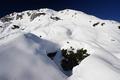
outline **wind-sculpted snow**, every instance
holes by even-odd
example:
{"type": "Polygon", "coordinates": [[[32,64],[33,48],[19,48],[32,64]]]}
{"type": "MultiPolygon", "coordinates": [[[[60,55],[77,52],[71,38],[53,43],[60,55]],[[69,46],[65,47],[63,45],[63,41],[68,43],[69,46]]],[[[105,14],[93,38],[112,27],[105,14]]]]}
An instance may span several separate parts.
{"type": "Polygon", "coordinates": [[[70,76],[68,80],[120,80],[120,59],[117,58],[108,52],[103,50],[104,49],[97,49],[96,47],[95,51],[96,49],[95,53],[97,53],[90,56],[81,62],[81,64],[77,66],[73,69],[73,75],[71,77],[70,76]]]}
{"type": "Polygon", "coordinates": [[[0,79],[7,80],[9,77],[9,80],[13,80],[17,77],[17,80],[51,80],[64,80],[63,74],[60,70],[64,72],[61,68],[60,65],[60,60],[62,59],[61,54],[59,50],[64,49],[68,49],[68,50],[72,47],[74,52],[75,51],[82,48],[86,49],[88,54],[90,54],[90,56],[84,59],[79,65],[74,68],[73,69],[72,76],[69,77],[68,80],[120,80],[120,36],[120,23],[115,21],[105,20],[86,14],[82,12],[68,9],[59,11],[55,11],[50,9],[42,9],[38,10],[30,10],[17,13],[13,13],[4,17],[0,19],[0,54],[1,52],[0,61],[0,79]],[[58,51],[54,59],[53,58],[53,62],[47,58],[46,54],[48,53],[54,52],[58,51]],[[33,66],[31,62],[31,58],[36,60],[38,65],[39,66],[33,66]],[[25,36],[18,37],[22,34],[25,36]],[[56,63],[59,68],[56,67],[55,63],[56,63]],[[11,73],[16,72],[16,75],[11,73]],[[23,70],[23,67],[25,67],[25,70],[23,70]],[[46,79],[45,76],[49,76],[46,79]],[[47,62],[43,60],[47,60],[48,64],[47,62]],[[25,76],[31,76],[29,77],[25,78],[27,77],[25,76]],[[26,72],[26,67],[27,67],[27,71],[26,72]],[[48,65],[49,62],[49,67],[48,65]]]}
{"type": "MultiPolygon", "coordinates": [[[[24,34],[21,35],[13,40],[13,41],[8,42],[8,43],[1,46],[0,47],[0,80],[65,80],[66,77],[65,76],[54,63],[54,62],[49,59],[46,55],[46,52],[44,48],[41,44],[42,39],[37,38],[35,35],[29,34],[22,35],[24,34]]],[[[46,41],[46,45],[48,43],[55,46],[54,44],[48,41],[46,41]]]]}

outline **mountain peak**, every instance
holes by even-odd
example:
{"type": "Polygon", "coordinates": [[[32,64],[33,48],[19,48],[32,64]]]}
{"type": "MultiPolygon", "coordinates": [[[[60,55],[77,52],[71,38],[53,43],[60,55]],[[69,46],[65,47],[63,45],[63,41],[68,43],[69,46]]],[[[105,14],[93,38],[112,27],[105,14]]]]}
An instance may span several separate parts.
{"type": "MultiPolygon", "coordinates": [[[[44,54],[47,58],[47,54],[56,63],[61,71],[68,75],[71,75],[70,71],[63,71],[66,70],[71,70],[73,67],[73,73],[69,80],[83,80],[82,78],[86,79],[87,80],[119,80],[117,76],[120,76],[120,54],[119,56],[120,50],[120,36],[119,38],[120,30],[120,23],[115,21],[105,20],[103,20],[94,16],[86,14],[86,13],[79,11],[68,9],[63,10],[59,11],[53,11],[55,10],[44,8],[46,9],[30,10],[29,10],[21,12],[15,12],[5,16],[0,19],[0,54],[4,54],[3,49],[8,51],[14,49],[15,52],[24,50],[23,48],[27,45],[27,49],[29,50],[33,50],[34,56],[38,56],[38,54],[44,54]],[[17,38],[18,36],[22,34],[23,36],[19,38],[17,38]],[[7,49],[6,46],[4,49],[4,45],[8,45],[7,49]],[[23,34],[27,35],[25,37],[23,34]],[[37,43],[35,42],[40,42],[41,43],[37,43]],[[79,65],[76,67],[74,66],[79,65]],[[103,77],[99,76],[102,75],[103,77]],[[39,52],[42,51],[44,52],[39,52]],[[72,58],[73,60],[70,59],[72,58]],[[62,68],[64,67],[65,69],[62,68]],[[96,75],[97,77],[94,76],[96,75]]],[[[42,80],[41,79],[41,78],[33,79],[30,80],[42,80]]],[[[22,77],[25,79],[19,79],[22,80],[28,80],[28,78],[24,78],[24,76],[22,77]]],[[[12,50],[9,55],[10,57],[12,54],[12,50]]],[[[53,80],[60,80],[55,77],[55,79],[53,80]]],[[[27,50],[22,54],[26,54],[26,51],[28,52],[27,50]]],[[[14,54],[18,55],[18,52],[14,54]]],[[[44,76],[45,79],[42,79],[43,80],[47,80],[44,76]]],[[[48,60],[48,65],[50,60],[48,60]]],[[[44,69],[49,69],[48,67],[44,69]]],[[[39,68],[37,66],[37,65],[35,67],[39,68]]],[[[15,65],[17,64],[12,63],[15,65]]],[[[55,73],[50,73],[53,74],[55,73]]],[[[1,80],[1,75],[0,78],[1,80]]]]}

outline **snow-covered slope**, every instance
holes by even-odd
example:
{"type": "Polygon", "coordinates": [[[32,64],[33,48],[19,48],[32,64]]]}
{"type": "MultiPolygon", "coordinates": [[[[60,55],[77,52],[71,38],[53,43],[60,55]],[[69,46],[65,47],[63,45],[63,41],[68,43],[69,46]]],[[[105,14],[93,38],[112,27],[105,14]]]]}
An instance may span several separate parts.
{"type": "MultiPolygon", "coordinates": [[[[44,48],[41,44],[42,44],[42,40],[34,35],[29,33],[30,34],[22,34],[20,35],[16,38],[11,41],[10,41],[5,44],[0,46],[0,80],[65,80],[66,77],[59,69],[54,63],[54,62],[49,59],[46,55],[44,48]]],[[[46,41],[46,43],[52,43],[48,41],[48,42],[46,41]]]]}
{"type": "MultiPolygon", "coordinates": [[[[91,55],[80,63],[80,64],[73,69],[73,75],[67,79],[74,80],[119,80],[120,78],[120,36],[120,23],[115,21],[103,20],[93,16],[86,14],[82,12],[68,9],[60,11],[56,11],[49,9],[41,9],[39,10],[31,10],[25,11],[18,13],[13,13],[4,17],[0,19],[0,44],[1,46],[0,51],[4,50],[8,50],[2,45],[8,45],[7,43],[14,40],[19,41],[19,40],[15,38],[19,36],[18,35],[30,33],[42,39],[42,42],[39,44],[43,47],[39,50],[46,53],[54,52],[60,49],[70,49],[70,47],[73,47],[76,51],[76,49],[80,49],[82,48],[87,49],[87,52],[91,55]]],[[[29,40],[25,42],[29,44],[25,45],[24,51],[34,50],[32,48],[36,49],[37,47],[30,45],[29,40]],[[30,47],[25,47],[28,45],[30,47]]],[[[12,44],[21,46],[23,45],[19,45],[25,43],[24,42],[19,43],[10,43],[12,46],[12,44]]],[[[55,61],[56,62],[58,66],[59,64],[59,58],[58,60],[56,56],[55,61]]],[[[18,50],[15,54],[19,54],[18,50]]],[[[36,39],[34,36],[32,39],[36,39]]],[[[26,53],[30,53],[28,52],[23,52],[26,53]]],[[[58,57],[60,56],[57,53],[58,57]]],[[[39,43],[35,44],[38,45],[38,44],[39,43]]]]}
{"type": "Polygon", "coordinates": [[[76,66],[73,70],[73,74],[70,78],[69,76],[69,80],[120,80],[120,59],[118,59],[107,51],[102,49],[99,49],[95,48],[95,54],[92,55],[88,57],[84,60],[82,61],[80,65],[76,66]]]}

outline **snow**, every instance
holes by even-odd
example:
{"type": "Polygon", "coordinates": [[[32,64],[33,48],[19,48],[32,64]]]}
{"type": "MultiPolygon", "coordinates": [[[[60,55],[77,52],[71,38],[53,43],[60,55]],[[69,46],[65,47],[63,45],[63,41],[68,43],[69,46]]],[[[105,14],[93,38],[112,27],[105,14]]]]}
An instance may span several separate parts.
{"type": "Polygon", "coordinates": [[[77,66],[73,68],[72,75],[67,79],[70,80],[120,80],[120,36],[119,38],[120,33],[120,29],[118,29],[118,26],[120,26],[119,22],[107,20],[103,20],[94,16],[86,14],[82,12],[68,9],[59,11],[55,11],[50,9],[42,9],[38,10],[30,10],[11,14],[10,15],[9,17],[14,18],[13,20],[7,22],[3,22],[0,20],[0,33],[0,55],[1,53],[0,60],[0,75],[1,75],[0,79],[7,80],[9,77],[9,80],[13,80],[17,78],[17,80],[62,80],[66,79],[66,76],[61,72],[65,72],[61,69],[60,65],[60,61],[62,58],[61,54],[59,50],[62,49],[70,49],[70,47],[72,47],[76,50],[82,48],[87,49],[87,53],[91,54],[90,56],[85,59],[77,66]],[[46,55],[46,54],[51,52],[55,52],[58,51],[56,56],[55,57],[54,61],[51,61],[46,55]],[[30,19],[33,13],[37,14],[38,13],[45,13],[45,15],[42,15],[38,16],[33,20],[30,19]],[[20,27],[19,29],[12,29],[13,25],[16,25],[20,27]],[[17,15],[21,15],[22,13],[22,19],[16,19],[17,15]],[[50,17],[56,17],[61,19],[59,20],[53,19],[50,17]],[[33,60],[35,60],[36,65],[33,64],[33,60]],[[29,11],[30,15],[27,14],[29,11]],[[16,74],[11,74],[14,72],[16,74]],[[45,69],[45,73],[44,75],[44,71],[45,69]],[[30,76],[28,77],[25,76],[30,76]]]}
{"type": "Polygon", "coordinates": [[[1,46],[0,47],[0,80],[65,80],[66,77],[59,69],[54,63],[54,62],[49,59],[45,54],[46,54],[44,50],[43,48],[42,50],[41,40],[34,35],[30,34],[21,34],[21,35],[13,40],[1,46]]]}
{"type": "Polygon", "coordinates": [[[120,78],[120,60],[116,58],[116,57],[112,55],[108,52],[103,50],[103,51],[100,49],[97,50],[96,48],[96,51],[97,55],[95,54],[90,56],[81,62],[81,64],[77,66],[73,69],[73,74],[70,78],[69,76],[69,80],[119,80],[120,78]]]}

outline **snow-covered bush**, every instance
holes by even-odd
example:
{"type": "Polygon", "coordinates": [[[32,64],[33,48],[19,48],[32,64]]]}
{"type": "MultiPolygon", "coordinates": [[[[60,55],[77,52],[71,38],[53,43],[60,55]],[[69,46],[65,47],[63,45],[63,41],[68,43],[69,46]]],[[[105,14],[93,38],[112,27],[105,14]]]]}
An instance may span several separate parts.
{"type": "Polygon", "coordinates": [[[61,52],[63,57],[64,57],[61,61],[61,65],[63,69],[63,70],[67,71],[72,70],[73,67],[77,65],[85,58],[89,56],[89,53],[88,55],[87,50],[82,48],[83,49],[78,49],[75,54],[74,50],[73,52],[71,49],[70,51],[68,50],[63,50],[65,49],[61,50],[61,52]]]}

